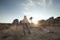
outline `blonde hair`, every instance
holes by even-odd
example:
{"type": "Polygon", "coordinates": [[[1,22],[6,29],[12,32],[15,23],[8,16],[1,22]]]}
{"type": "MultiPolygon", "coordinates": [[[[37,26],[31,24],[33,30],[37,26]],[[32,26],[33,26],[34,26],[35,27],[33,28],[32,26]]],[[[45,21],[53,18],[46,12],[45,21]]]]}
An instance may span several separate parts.
{"type": "Polygon", "coordinates": [[[24,18],[27,18],[25,15],[24,18]]]}

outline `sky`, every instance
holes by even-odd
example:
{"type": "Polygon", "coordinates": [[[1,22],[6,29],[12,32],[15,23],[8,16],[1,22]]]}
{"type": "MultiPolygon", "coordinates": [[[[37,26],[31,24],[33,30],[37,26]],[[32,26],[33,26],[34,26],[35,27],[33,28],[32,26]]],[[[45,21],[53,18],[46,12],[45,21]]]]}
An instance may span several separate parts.
{"type": "Polygon", "coordinates": [[[44,19],[47,19],[52,16],[56,18],[56,17],[60,16],[60,0],[0,0],[0,23],[12,23],[14,19],[19,19],[19,21],[23,19],[24,15],[26,15],[28,19],[32,16],[33,17],[33,21],[44,19]]]}

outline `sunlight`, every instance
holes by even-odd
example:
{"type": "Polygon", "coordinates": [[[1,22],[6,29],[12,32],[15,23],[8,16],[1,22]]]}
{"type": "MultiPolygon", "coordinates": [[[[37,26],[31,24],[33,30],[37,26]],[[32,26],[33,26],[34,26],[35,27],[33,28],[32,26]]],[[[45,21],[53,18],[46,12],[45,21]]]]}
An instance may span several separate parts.
{"type": "Polygon", "coordinates": [[[39,23],[37,21],[32,23],[34,23],[36,25],[39,23]]]}
{"type": "Polygon", "coordinates": [[[38,21],[37,20],[33,20],[33,23],[36,25],[38,25],[38,21]]]}

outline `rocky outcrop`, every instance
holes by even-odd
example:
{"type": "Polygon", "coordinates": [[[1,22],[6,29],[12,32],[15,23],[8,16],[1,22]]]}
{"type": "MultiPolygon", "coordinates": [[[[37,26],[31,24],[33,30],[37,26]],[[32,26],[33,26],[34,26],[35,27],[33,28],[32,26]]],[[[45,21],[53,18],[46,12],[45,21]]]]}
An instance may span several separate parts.
{"type": "Polygon", "coordinates": [[[55,18],[53,17],[48,18],[50,19],[44,20],[40,20],[39,23],[40,27],[41,25],[44,26],[60,26],[60,17],[55,18]]]}
{"type": "Polygon", "coordinates": [[[60,24],[60,17],[56,17],[58,18],[55,18],[54,23],[56,24],[60,24]]]}
{"type": "Polygon", "coordinates": [[[19,24],[19,20],[18,19],[14,19],[14,22],[13,20],[12,25],[18,25],[19,24]]]}
{"type": "Polygon", "coordinates": [[[54,22],[54,17],[49,17],[51,18],[47,19],[47,22],[50,24],[54,22]]]}
{"type": "Polygon", "coordinates": [[[52,17],[47,20],[48,24],[48,25],[59,26],[60,26],[60,17],[58,17],[56,18],[52,17]]]}
{"type": "Polygon", "coordinates": [[[47,25],[47,21],[45,20],[39,20],[41,21],[37,21],[39,22],[39,26],[43,26],[47,25]]]}

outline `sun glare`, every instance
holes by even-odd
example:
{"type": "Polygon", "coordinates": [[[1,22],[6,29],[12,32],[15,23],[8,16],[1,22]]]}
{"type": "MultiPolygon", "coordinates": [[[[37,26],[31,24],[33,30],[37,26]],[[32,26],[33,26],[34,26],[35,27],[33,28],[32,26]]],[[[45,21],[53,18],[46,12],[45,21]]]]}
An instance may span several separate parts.
{"type": "Polygon", "coordinates": [[[37,21],[32,23],[34,23],[36,25],[39,23],[37,21]]]}
{"type": "Polygon", "coordinates": [[[38,21],[37,20],[33,20],[33,22],[36,26],[38,23],[38,21]]]}

